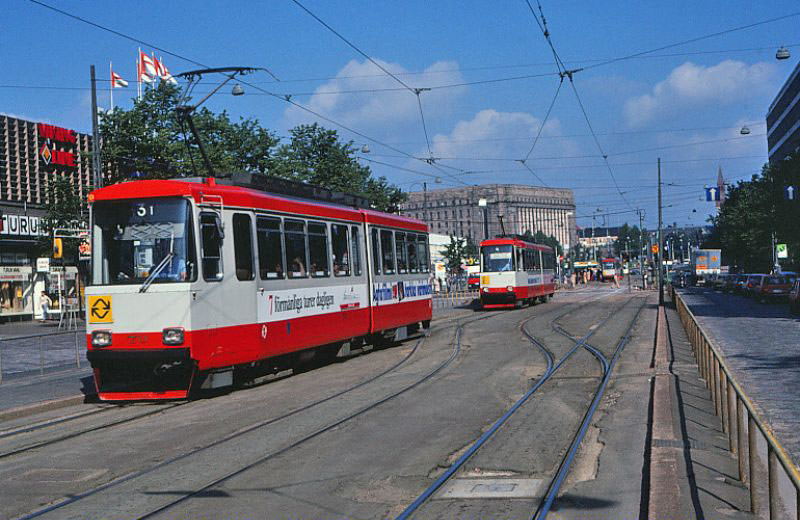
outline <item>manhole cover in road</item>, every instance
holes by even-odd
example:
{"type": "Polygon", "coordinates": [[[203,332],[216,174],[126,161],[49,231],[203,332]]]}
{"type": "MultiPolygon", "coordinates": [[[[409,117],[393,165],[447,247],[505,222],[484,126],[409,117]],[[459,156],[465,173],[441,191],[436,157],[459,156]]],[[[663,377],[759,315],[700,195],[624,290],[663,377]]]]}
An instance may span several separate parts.
{"type": "Polygon", "coordinates": [[[32,482],[75,482],[86,481],[100,476],[106,473],[107,469],[68,469],[46,468],[36,468],[11,478],[14,480],[32,482]]]}
{"type": "Polygon", "coordinates": [[[441,499],[468,498],[482,499],[487,498],[532,498],[541,496],[540,490],[544,481],[540,479],[513,479],[504,478],[500,479],[455,479],[448,482],[435,498],[441,499]]]}

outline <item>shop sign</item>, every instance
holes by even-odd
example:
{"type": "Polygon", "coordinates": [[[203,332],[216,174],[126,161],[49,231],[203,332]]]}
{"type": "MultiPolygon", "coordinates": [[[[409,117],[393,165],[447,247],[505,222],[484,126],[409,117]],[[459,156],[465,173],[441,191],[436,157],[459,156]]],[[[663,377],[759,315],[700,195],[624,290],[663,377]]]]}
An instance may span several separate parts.
{"type": "Polygon", "coordinates": [[[49,272],[50,268],[50,259],[45,257],[43,258],[37,258],[36,266],[37,270],[37,272],[49,272]]]}
{"type": "Polygon", "coordinates": [[[76,154],[72,152],[63,150],[59,150],[56,143],[60,143],[64,146],[74,147],[77,142],[77,138],[76,133],[72,130],[42,123],[38,123],[37,126],[39,138],[44,140],[39,150],[40,157],[45,164],[59,166],[72,167],[76,166],[75,160],[76,154]]]}
{"type": "Polygon", "coordinates": [[[32,272],[32,268],[27,266],[2,266],[0,269],[0,282],[9,282],[28,281],[32,272]]]}
{"type": "Polygon", "coordinates": [[[40,235],[40,228],[41,218],[34,216],[7,214],[2,214],[2,228],[0,228],[0,235],[23,236],[28,236],[35,237],[40,235]]]}

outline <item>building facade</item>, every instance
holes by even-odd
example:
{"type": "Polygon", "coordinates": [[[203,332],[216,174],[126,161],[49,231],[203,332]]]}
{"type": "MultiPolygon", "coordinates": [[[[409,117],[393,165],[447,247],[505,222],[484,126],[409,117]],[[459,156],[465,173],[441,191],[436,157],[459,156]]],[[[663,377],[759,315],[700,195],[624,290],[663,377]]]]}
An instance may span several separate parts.
{"type": "Polygon", "coordinates": [[[768,154],[770,162],[780,161],[800,148],[800,63],[798,63],[770,106],[766,117],[767,127],[768,154]]]}
{"type": "Polygon", "coordinates": [[[74,286],[77,270],[75,266],[37,268],[38,246],[47,205],[52,195],[51,185],[56,177],[69,178],[75,191],[84,201],[92,187],[92,136],[45,123],[28,121],[0,114],[0,240],[0,320],[38,315],[42,290],[54,300],[51,308],[58,309],[59,301],[54,295],[68,292],[68,285],[74,286]]]}
{"type": "Polygon", "coordinates": [[[401,214],[427,222],[432,233],[469,237],[477,243],[502,233],[501,217],[506,234],[523,234],[527,231],[534,233],[539,231],[556,237],[566,251],[577,242],[574,193],[570,189],[537,187],[509,184],[491,184],[487,185],[409,192],[407,201],[401,205],[401,214]]]}

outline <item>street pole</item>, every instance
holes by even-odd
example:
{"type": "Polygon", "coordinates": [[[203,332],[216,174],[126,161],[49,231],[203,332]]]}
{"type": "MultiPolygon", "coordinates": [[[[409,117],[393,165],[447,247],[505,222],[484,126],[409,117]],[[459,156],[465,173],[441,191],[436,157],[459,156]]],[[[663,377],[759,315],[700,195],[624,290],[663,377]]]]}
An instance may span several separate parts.
{"type": "Polygon", "coordinates": [[[92,160],[94,189],[102,188],[102,179],[100,151],[100,142],[98,124],[97,99],[96,86],[95,69],[94,65],[90,65],[91,89],[91,99],[92,105],[91,109],[93,140],[93,149],[92,160]]]}
{"type": "Polygon", "coordinates": [[[427,190],[427,182],[423,182],[423,197],[424,201],[423,205],[424,209],[424,219],[427,224],[429,222],[428,217],[428,211],[427,190]]]}
{"type": "Polygon", "coordinates": [[[627,236],[625,242],[625,246],[627,261],[627,268],[628,272],[627,276],[628,282],[628,292],[631,293],[631,263],[632,265],[628,244],[629,246],[629,241],[627,236]]]}
{"type": "Polygon", "coordinates": [[[645,276],[643,264],[643,235],[644,231],[643,226],[643,214],[641,209],[638,210],[639,222],[639,260],[640,272],[642,279],[642,289],[645,290],[646,288],[645,276]]]}
{"type": "Polygon", "coordinates": [[[663,244],[662,215],[662,194],[661,171],[661,161],[658,157],[658,247],[657,261],[658,277],[659,299],[659,305],[664,305],[664,282],[662,272],[663,244]]]}

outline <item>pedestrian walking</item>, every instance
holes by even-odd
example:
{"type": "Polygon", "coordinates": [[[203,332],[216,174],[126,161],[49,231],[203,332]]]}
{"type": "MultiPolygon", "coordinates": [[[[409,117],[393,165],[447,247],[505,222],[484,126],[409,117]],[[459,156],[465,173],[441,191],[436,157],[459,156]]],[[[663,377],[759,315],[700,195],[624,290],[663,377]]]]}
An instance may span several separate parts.
{"type": "Polygon", "coordinates": [[[49,307],[52,303],[49,297],[45,291],[41,291],[40,296],[41,305],[42,311],[42,319],[38,321],[42,322],[40,323],[45,323],[48,318],[49,307]]]}

